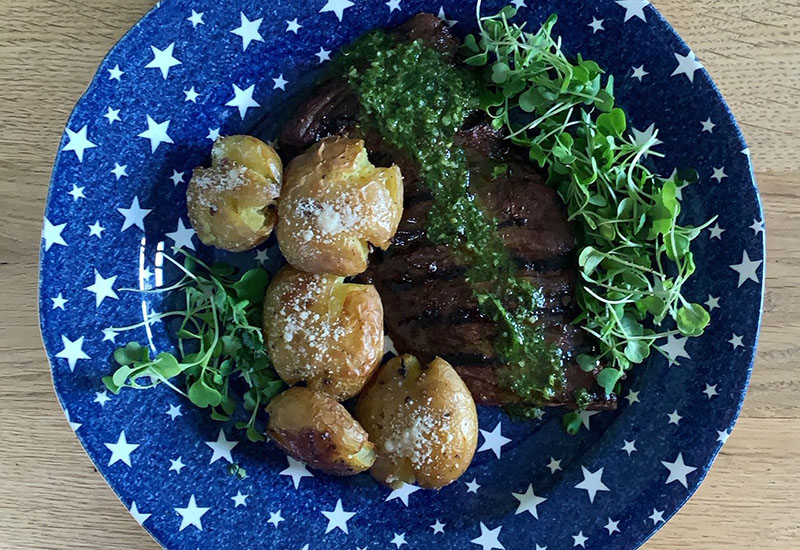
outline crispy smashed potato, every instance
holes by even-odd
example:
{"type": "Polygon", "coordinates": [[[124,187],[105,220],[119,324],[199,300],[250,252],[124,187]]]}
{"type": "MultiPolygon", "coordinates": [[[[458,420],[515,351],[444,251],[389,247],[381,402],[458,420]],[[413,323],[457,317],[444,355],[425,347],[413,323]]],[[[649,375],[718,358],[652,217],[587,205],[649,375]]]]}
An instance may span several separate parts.
{"type": "Polygon", "coordinates": [[[426,368],[413,356],[406,355],[392,359],[382,367],[359,397],[355,415],[377,448],[378,457],[371,470],[373,477],[381,483],[397,488],[404,483],[416,484],[424,488],[440,488],[453,482],[467,469],[475,452],[478,438],[478,422],[475,404],[469,390],[450,364],[440,358],[434,359],[426,368]]]}
{"type": "Polygon", "coordinates": [[[359,393],[382,358],[384,342],[382,303],[376,289],[371,285],[346,284],[343,277],[305,273],[288,266],[277,275],[268,288],[264,304],[263,323],[265,338],[274,366],[282,379],[291,386],[303,381],[312,389],[323,392],[341,401],[359,393]]]}
{"type": "Polygon", "coordinates": [[[333,137],[321,141],[291,161],[287,168],[279,209],[277,232],[280,248],[290,264],[302,271],[350,276],[363,272],[367,268],[368,244],[384,249],[388,247],[401,219],[403,206],[403,186],[402,175],[398,167],[376,168],[370,162],[362,140],[333,137]]]}
{"type": "Polygon", "coordinates": [[[342,405],[327,395],[303,387],[294,387],[273,398],[266,409],[269,415],[268,434],[282,450],[292,457],[329,474],[342,476],[356,474],[366,470],[375,462],[375,450],[366,432],[342,405]]]}
{"type": "Polygon", "coordinates": [[[208,168],[196,168],[188,187],[187,196],[189,219],[201,241],[207,245],[236,252],[250,250],[265,241],[270,235],[277,220],[276,202],[280,194],[282,177],[282,164],[280,158],[272,148],[254,137],[239,135],[219,138],[212,149],[212,166],[208,168]]]}

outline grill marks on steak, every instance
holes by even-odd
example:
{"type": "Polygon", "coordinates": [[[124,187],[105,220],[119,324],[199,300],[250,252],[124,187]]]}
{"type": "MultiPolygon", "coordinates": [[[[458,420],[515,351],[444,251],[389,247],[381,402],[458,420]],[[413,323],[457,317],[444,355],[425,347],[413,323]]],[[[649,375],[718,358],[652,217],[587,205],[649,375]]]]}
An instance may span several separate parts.
{"type": "MultiPolygon", "coordinates": [[[[376,251],[368,271],[360,279],[375,284],[384,303],[386,329],[399,351],[417,355],[424,362],[439,354],[456,368],[480,404],[500,404],[518,401],[518,397],[498,386],[496,370],[500,365],[492,345],[496,332],[495,324],[481,315],[471,286],[465,281],[465,268],[448,248],[431,243],[423,232],[433,196],[419,181],[417,166],[407,154],[394,148],[373,131],[356,127],[360,107],[356,96],[341,79],[326,82],[287,124],[280,138],[282,151],[299,152],[328,135],[343,134],[364,138],[373,164],[388,166],[397,163],[404,176],[405,211],[393,244],[386,252],[376,251]]],[[[478,117],[473,117],[454,139],[466,150],[470,168],[471,188],[486,215],[499,220],[498,233],[519,267],[518,274],[542,289],[545,299],[538,321],[544,329],[547,341],[558,346],[565,355],[566,387],[549,405],[575,406],[574,391],[585,387],[596,400],[590,409],[616,408],[616,396],[605,397],[596,384],[595,373],[581,371],[573,357],[592,348],[583,331],[569,323],[577,315],[573,298],[579,280],[573,234],[566,219],[565,208],[556,193],[544,184],[541,173],[516,151],[509,148],[501,135],[478,117]],[[508,175],[492,180],[492,169],[499,161],[509,165],[508,175]]],[[[398,29],[407,36],[421,39],[445,55],[452,55],[458,45],[443,22],[431,14],[420,14],[398,29]]]]}

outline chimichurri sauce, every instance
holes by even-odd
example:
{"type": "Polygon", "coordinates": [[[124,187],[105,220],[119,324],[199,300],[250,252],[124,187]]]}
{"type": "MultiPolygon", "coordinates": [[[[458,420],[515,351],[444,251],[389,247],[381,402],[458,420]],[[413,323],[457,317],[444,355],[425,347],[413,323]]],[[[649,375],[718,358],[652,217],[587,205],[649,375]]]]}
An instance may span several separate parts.
{"type": "Polygon", "coordinates": [[[549,400],[564,386],[562,351],[545,341],[543,329],[537,325],[537,310],[544,303],[541,290],[517,275],[517,267],[497,232],[497,221],[484,213],[470,191],[470,176],[465,151],[452,141],[469,114],[478,108],[478,94],[481,84],[473,73],[447,63],[439,53],[417,41],[403,42],[383,31],[376,31],[361,38],[344,51],[337,62],[360,99],[364,122],[376,128],[384,139],[411,155],[418,163],[422,183],[429,189],[433,198],[425,233],[433,243],[449,246],[467,267],[467,276],[482,313],[496,324],[498,330],[494,348],[503,365],[498,371],[498,382],[534,406],[549,400]]]}

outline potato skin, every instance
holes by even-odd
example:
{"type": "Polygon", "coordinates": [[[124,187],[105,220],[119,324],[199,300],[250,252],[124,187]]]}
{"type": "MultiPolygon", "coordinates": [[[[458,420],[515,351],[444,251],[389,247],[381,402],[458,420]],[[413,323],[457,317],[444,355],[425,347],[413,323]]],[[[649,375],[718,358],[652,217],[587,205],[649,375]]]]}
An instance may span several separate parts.
{"type": "Polygon", "coordinates": [[[478,420],[474,401],[467,387],[450,364],[438,357],[424,368],[414,356],[406,355],[394,358],[382,366],[359,397],[355,415],[376,445],[378,456],[371,470],[373,477],[380,482],[396,488],[405,483],[414,483],[424,488],[440,488],[453,482],[464,473],[471,461],[476,449],[478,437],[478,420]]]}
{"type": "Polygon", "coordinates": [[[280,377],[291,386],[303,381],[312,389],[323,392],[340,401],[359,394],[383,356],[384,339],[382,302],[377,291],[372,285],[345,284],[343,277],[305,273],[287,266],[273,280],[267,290],[263,313],[263,325],[265,338],[272,361],[280,377]]]}
{"type": "Polygon", "coordinates": [[[256,138],[249,136],[236,135],[221,138],[215,142],[212,152],[212,166],[208,168],[196,168],[187,190],[187,204],[190,221],[202,243],[235,252],[250,250],[265,241],[270,235],[277,220],[276,202],[280,194],[282,177],[282,164],[280,158],[273,149],[256,138]]]}
{"type": "Polygon", "coordinates": [[[402,215],[403,203],[403,182],[399,167],[376,168],[369,161],[363,140],[334,137],[322,140],[290,162],[287,168],[279,209],[279,219],[276,232],[281,250],[289,263],[300,270],[315,273],[328,273],[343,276],[351,276],[363,272],[367,268],[368,243],[386,250],[397,229],[402,215]]]}
{"type": "Polygon", "coordinates": [[[301,387],[294,387],[273,398],[265,409],[270,414],[267,433],[284,452],[312,467],[333,475],[344,476],[357,474],[369,468],[375,460],[374,446],[368,439],[367,433],[343,406],[327,395],[301,387]]]}

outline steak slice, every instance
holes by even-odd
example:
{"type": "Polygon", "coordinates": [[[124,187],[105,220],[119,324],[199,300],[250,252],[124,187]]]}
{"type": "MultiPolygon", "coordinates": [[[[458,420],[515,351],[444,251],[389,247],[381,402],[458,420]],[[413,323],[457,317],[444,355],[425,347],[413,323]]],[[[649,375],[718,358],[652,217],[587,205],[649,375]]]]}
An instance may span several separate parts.
{"type": "MultiPolygon", "coordinates": [[[[440,355],[455,367],[479,403],[499,405],[520,401],[520,397],[499,386],[497,370],[501,365],[492,346],[497,333],[495,324],[481,314],[472,287],[465,279],[466,268],[448,248],[428,241],[424,229],[433,197],[418,179],[418,168],[410,156],[387,143],[376,132],[358,127],[359,100],[343,80],[332,79],[322,85],[311,99],[289,121],[280,137],[281,151],[299,152],[328,135],[343,134],[364,139],[374,165],[399,165],[404,177],[404,213],[392,246],[386,252],[374,251],[370,267],[359,279],[376,285],[384,305],[386,330],[400,352],[416,354],[423,362],[440,355]]],[[[467,153],[472,191],[485,214],[498,220],[498,233],[517,264],[519,276],[529,280],[544,293],[544,306],[538,313],[538,322],[544,331],[546,340],[563,351],[566,384],[555,398],[545,405],[575,407],[577,390],[586,389],[593,399],[591,409],[615,409],[617,396],[608,396],[596,383],[596,372],[583,372],[574,357],[593,348],[585,333],[570,322],[578,315],[573,297],[579,280],[574,236],[567,220],[564,204],[522,153],[508,146],[500,134],[479,117],[473,117],[454,139],[467,153]],[[492,173],[499,163],[509,166],[506,174],[497,178],[492,173]]],[[[421,13],[399,29],[408,37],[421,39],[447,56],[453,53],[457,44],[444,24],[436,16],[421,13]]]]}

